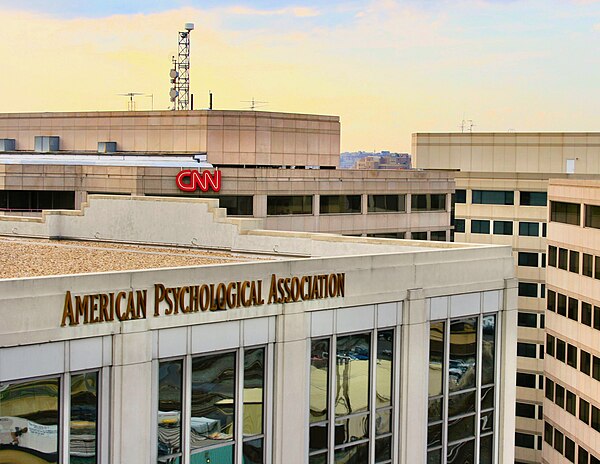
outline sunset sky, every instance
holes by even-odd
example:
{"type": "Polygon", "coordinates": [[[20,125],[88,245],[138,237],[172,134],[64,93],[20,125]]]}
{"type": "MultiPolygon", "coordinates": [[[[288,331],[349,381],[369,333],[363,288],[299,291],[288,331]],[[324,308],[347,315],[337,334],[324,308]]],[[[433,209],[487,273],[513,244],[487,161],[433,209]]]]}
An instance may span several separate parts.
{"type": "MultiPolygon", "coordinates": [[[[0,0],[0,62],[0,112],[103,110],[126,110],[126,98],[117,94],[135,91],[154,95],[154,109],[168,108],[170,58],[177,51],[177,33],[187,21],[196,23],[191,39],[191,87],[197,109],[208,106],[208,90],[212,90],[216,109],[240,109],[248,106],[245,100],[267,101],[264,110],[340,115],[342,123],[342,150],[410,151],[411,132],[458,131],[462,119],[473,119],[475,131],[600,131],[600,0],[478,0],[268,1],[221,1],[139,0],[135,1],[27,0],[0,0]]],[[[151,109],[151,97],[136,97],[137,109],[151,109]]]]}

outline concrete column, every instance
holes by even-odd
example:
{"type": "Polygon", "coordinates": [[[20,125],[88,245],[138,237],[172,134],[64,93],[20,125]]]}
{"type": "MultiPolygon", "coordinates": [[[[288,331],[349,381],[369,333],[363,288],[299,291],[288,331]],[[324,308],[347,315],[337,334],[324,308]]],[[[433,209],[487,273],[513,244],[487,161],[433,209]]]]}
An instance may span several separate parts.
{"type": "Polygon", "coordinates": [[[362,194],[361,197],[361,212],[364,216],[365,215],[368,213],[368,194],[362,194]]]}
{"type": "Polygon", "coordinates": [[[427,435],[428,359],[429,328],[426,302],[423,289],[408,290],[408,296],[404,303],[400,363],[401,374],[400,397],[400,449],[399,464],[409,464],[426,462],[427,435]]]}
{"type": "Polygon", "coordinates": [[[263,195],[255,194],[253,197],[253,217],[258,218],[263,218],[267,217],[267,196],[263,195]]]}

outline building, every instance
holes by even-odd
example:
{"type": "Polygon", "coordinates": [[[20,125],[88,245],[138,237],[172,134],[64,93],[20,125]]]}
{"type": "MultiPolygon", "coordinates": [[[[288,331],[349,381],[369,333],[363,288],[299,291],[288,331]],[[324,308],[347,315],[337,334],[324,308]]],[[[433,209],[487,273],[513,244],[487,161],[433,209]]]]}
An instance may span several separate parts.
{"type": "Polygon", "coordinates": [[[0,456],[1,462],[198,463],[409,463],[424,462],[513,464],[516,287],[510,247],[364,238],[264,230],[259,219],[229,218],[213,199],[91,196],[81,211],[45,211],[40,218],[0,217],[0,273],[0,456]]]}
{"type": "Polygon", "coordinates": [[[600,172],[600,133],[420,133],[413,135],[413,155],[415,166],[422,169],[456,169],[456,191],[453,216],[455,240],[473,243],[488,243],[512,245],[515,261],[516,276],[519,281],[518,355],[517,362],[516,446],[515,457],[518,463],[539,463],[542,455],[543,418],[542,407],[544,400],[543,386],[546,264],[547,206],[548,181],[552,178],[566,178],[575,174],[582,178],[595,178],[600,172]]]}
{"type": "Polygon", "coordinates": [[[600,405],[598,393],[600,385],[600,351],[597,336],[600,325],[600,260],[599,246],[600,242],[600,181],[558,180],[552,179],[549,184],[548,195],[549,202],[547,291],[544,421],[544,441],[542,463],[565,463],[600,464],[600,405]]]}
{"type": "Polygon", "coordinates": [[[261,218],[269,229],[305,231],[381,237],[450,240],[450,197],[454,187],[453,172],[384,171],[339,170],[340,121],[339,117],[250,111],[186,111],[0,114],[0,162],[0,208],[12,214],[38,212],[45,208],[79,208],[89,193],[99,193],[174,196],[211,196],[219,199],[230,215],[261,218]],[[219,192],[181,192],[175,180],[182,168],[202,168],[201,162],[219,169],[222,181],[219,192]]]}

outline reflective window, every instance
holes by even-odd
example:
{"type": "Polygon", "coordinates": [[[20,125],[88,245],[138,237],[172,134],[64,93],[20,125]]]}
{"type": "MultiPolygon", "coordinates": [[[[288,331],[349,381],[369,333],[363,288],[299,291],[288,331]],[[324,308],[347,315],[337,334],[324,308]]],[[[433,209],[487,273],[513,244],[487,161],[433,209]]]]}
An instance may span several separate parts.
{"type": "Polygon", "coordinates": [[[569,261],[569,271],[575,273],[579,274],[579,252],[571,250],[569,253],[570,256],[569,261]]]}
{"type": "Polygon", "coordinates": [[[0,462],[13,463],[58,463],[59,433],[59,410],[60,382],[59,377],[45,379],[19,383],[0,384],[0,462]]]}
{"type": "Polygon", "coordinates": [[[580,213],[581,205],[572,203],[551,201],[550,204],[551,209],[550,214],[551,221],[575,225],[580,225],[580,213]]]}
{"type": "Polygon", "coordinates": [[[311,340],[310,381],[309,416],[310,425],[309,438],[309,448],[311,453],[315,452],[315,455],[311,454],[311,462],[320,462],[315,459],[322,457],[326,458],[328,447],[328,423],[326,422],[328,418],[329,388],[329,363],[330,343],[329,339],[311,340]]]}
{"type": "Polygon", "coordinates": [[[538,253],[526,252],[518,252],[518,265],[521,266],[538,267],[539,261],[538,253]]]}
{"type": "Polygon", "coordinates": [[[585,226],[593,228],[600,228],[600,206],[590,205],[585,204],[585,226]]]}
{"type": "Polygon", "coordinates": [[[174,459],[181,456],[181,425],[182,403],[182,367],[183,363],[181,359],[174,361],[160,362],[159,368],[158,411],[158,462],[164,462],[170,459],[174,459]]]}
{"type": "Polygon", "coordinates": [[[333,214],[356,213],[361,213],[361,195],[320,195],[320,214],[333,214]]]}
{"type": "Polygon", "coordinates": [[[298,196],[267,196],[267,215],[280,215],[303,214],[312,214],[312,203],[313,197],[310,195],[300,195],[298,196]]]}
{"type": "Polygon", "coordinates": [[[522,236],[539,236],[539,223],[535,222],[519,222],[519,235],[522,236]]]}
{"type": "Polygon", "coordinates": [[[547,206],[547,192],[526,192],[522,191],[520,194],[520,204],[523,206],[547,206]]]}
{"type": "Polygon", "coordinates": [[[493,229],[493,233],[497,235],[512,235],[513,233],[513,222],[511,221],[494,221],[493,229]]]}
{"type": "Polygon", "coordinates": [[[593,276],[593,256],[589,254],[583,253],[582,266],[582,274],[586,276],[591,277],[593,276]]]}
{"type": "Polygon", "coordinates": [[[484,204],[507,205],[514,205],[514,191],[500,191],[478,190],[472,190],[472,204],[484,204]]]}
{"type": "Polygon", "coordinates": [[[72,463],[95,463],[97,458],[97,440],[96,440],[98,429],[98,372],[88,372],[90,373],[75,374],[71,375],[70,422],[69,454],[72,463]]]}
{"type": "Polygon", "coordinates": [[[548,266],[555,267],[557,266],[557,248],[554,246],[549,245],[551,246],[548,246],[548,266]]]}
{"type": "Polygon", "coordinates": [[[475,233],[488,234],[490,233],[490,221],[488,220],[477,220],[473,219],[472,221],[471,219],[471,233],[475,233]]]}
{"type": "Polygon", "coordinates": [[[462,189],[457,189],[455,192],[455,203],[466,203],[466,190],[462,189]]]}
{"type": "Polygon", "coordinates": [[[402,212],[406,211],[405,199],[405,195],[368,195],[368,213],[377,212],[402,212]]]}
{"type": "Polygon", "coordinates": [[[411,211],[437,211],[446,209],[446,194],[411,194],[411,211]]]}
{"type": "Polygon", "coordinates": [[[455,229],[455,232],[460,233],[464,233],[465,231],[465,219],[457,218],[456,217],[454,225],[455,229]]]}

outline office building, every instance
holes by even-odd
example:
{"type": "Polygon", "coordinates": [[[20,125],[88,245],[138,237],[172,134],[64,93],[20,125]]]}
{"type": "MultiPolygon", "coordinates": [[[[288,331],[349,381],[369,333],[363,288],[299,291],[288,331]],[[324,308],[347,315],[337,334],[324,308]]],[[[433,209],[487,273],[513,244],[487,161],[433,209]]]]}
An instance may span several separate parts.
{"type": "Polygon", "coordinates": [[[519,280],[517,365],[516,442],[515,458],[517,463],[540,463],[543,438],[542,406],[544,398],[543,386],[546,264],[547,206],[548,181],[552,178],[566,178],[575,174],[580,178],[593,177],[600,173],[600,133],[420,133],[413,135],[413,163],[419,169],[456,169],[456,191],[453,215],[455,241],[474,243],[488,243],[512,245],[515,262],[516,276],[519,280]]]}
{"type": "Polygon", "coordinates": [[[514,439],[516,284],[510,247],[503,246],[392,240],[264,230],[261,219],[229,218],[213,199],[90,196],[79,211],[45,211],[39,218],[0,216],[0,321],[0,462],[171,463],[407,463],[512,463],[514,439]]]}

